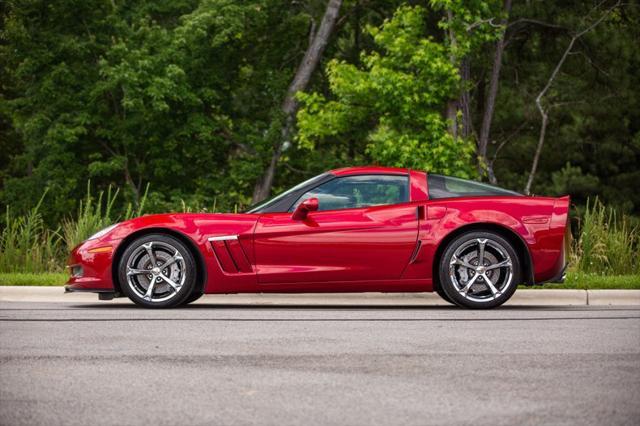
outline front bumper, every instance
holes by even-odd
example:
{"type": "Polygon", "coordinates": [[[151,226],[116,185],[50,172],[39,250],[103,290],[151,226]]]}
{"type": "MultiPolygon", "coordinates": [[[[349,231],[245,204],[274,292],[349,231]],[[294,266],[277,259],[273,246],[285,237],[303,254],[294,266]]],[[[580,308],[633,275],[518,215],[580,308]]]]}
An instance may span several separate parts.
{"type": "Polygon", "coordinates": [[[65,291],[69,292],[74,291],[82,291],[102,293],[114,293],[115,291],[112,274],[112,264],[114,255],[120,240],[103,241],[99,239],[97,240],[86,241],[78,246],[71,252],[67,266],[71,275],[65,286],[65,291]]]}

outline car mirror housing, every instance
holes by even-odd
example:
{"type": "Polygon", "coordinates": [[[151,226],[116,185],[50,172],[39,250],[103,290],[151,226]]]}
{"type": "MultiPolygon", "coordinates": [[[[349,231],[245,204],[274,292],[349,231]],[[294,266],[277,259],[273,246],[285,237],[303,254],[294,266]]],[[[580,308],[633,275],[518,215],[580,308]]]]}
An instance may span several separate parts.
{"type": "Polygon", "coordinates": [[[310,198],[305,200],[298,205],[294,211],[292,217],[295,220],[302,220],[306,219],[309,212],[313,211],[317,211],[319,207],[319,203],[318,199],[314,197],[315,198],[310,198]]]}

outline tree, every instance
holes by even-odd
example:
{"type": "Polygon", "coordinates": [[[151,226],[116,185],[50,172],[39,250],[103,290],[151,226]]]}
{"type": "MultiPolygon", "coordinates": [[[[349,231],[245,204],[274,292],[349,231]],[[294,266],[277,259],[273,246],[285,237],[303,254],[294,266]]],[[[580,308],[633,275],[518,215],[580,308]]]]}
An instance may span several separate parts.
{"type": "Polygon", "coordinates": [[[548,112],[542,104],[542,99],[550,88],[577,40],[592,30],[604,20],[621,2],[617,1],[614,6],[607,10],[594,22],[584,29],[573,35],[566,49],[553,70],[546,84],[537,96],[535,100],[536,107],[540,113],[542,119],[537,147],[534,155],[532,164],[528,179],[524,190],[525,194],[529,194],[537,169],[538,163],[545,139],[548,122],[548,112]]]}
{"type": "Polygon", "coordinates": [[[342,0],[329,0],[319,28],[315,33],[313,25],[309,45],[292,81],[289,86],[282,105],[282,112],[284,116],[284,123],[282,128],[281,139],[276,144],[269,164],[263,176],[257,181],[253,196],[253,203],[266,199],[270,194],[278,162],[286,145],[290,143],[295,115],[298,108],[297,93],[306,90],[312,75],[318,66],[324,50],[327,45],[339,14],[342,0]]]}
{"type": "MultiPolygon", "coordinates": [[[[344,61],[330,61],[327,73],[331,90],[336,100],[329,100],[319,93],[299,96],[304,106],[298,115],[301,145],[314,148],[317,142],[325,139],[342,137],[345,133],[356,134],[368,141],[367,152],[374,161],[385,164],[421,168],[467,176],[473,175],[471,168],[473,148],[469,140],[457,138],[455,132],[446,133],[451,121],[442,116],[442,108],[451,99],[456,99],[460,90],[459,59],[479,43],[479,38],[486,38],[488,33],[475,30],[487,25],[478,14],[465,15],[464,19],[454,18],[449,8],[446,20],[441,22],[441,28],[451,34],[459,28],[464,28],[465,34],[459,37],[450,37],[447,44],[439,43],[427,33],[426,21],[427,13],[423,7],[404,7],[398,9],[392,18],[384,23],[381,28],[369,28],[379,50],[364,54],[360,57],[361,69],[344,61]]],[[[435,2],[440,8],[455,7],[455,12],[463,15],[461,3],[435,2]]]]}
{"type": "Polygon", "coordinates": [[[493,163],[488,160],[487,155],[487,151],[490,135],[491,125],[493,118],[495,107],[496,98],[499,86],[500,73],[502,66],[502,58],[505,47],[505,43],[506,26],[511,8],[511,0],[504,0],[504,12],[505,16],[502,21],[501,24],[505,29],[499,37],[495,44],[493,61],[490,74],[490,79],[482,114],[482,120],[478,142],[478,160],[480,167],[485,166],[489,180],[493,184],[498,183],[493,169],[493,163]]]}

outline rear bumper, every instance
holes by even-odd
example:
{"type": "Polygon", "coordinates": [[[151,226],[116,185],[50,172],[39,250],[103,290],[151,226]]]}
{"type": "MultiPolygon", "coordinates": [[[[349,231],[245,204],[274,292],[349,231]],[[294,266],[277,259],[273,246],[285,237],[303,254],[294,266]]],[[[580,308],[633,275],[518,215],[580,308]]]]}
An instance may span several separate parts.
{"type": "Polygon", "coordinates": [[[559,273],[555,276],[549,279],[542,282],[537,283],[535,284],[556,283],[564,283],[566,279],[567,274],[566,272],[568,265],[566,263],[559,273]]]}

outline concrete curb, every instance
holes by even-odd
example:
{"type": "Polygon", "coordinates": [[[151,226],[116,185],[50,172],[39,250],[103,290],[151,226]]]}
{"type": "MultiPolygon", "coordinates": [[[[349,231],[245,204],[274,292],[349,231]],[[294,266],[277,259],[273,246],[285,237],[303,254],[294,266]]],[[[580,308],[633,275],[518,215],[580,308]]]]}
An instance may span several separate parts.
{"type": "MultiPolygon", "coordinates": [[[[436,293],[337,293],[315,294],[278,294],[258,293],[256,294],[239,294],[207,295],[198,300],[198,304],[248,305],[264,306],[273,305],[306,305],[313,306],[338,305],[388,306],[392,305],[405,306],[449,306],[436,293]]],[[[640,305],[640,290],[597,290],[519,289],[506,304],[513,306],[577,306],[596,305],[621,306],[640,305]]],[[[64,289],[60,287],[16,286],[0,286],[0,301],[9,302],[45,302],[94,303],[98,302],[97,294],[89,293],[64,293],[64,289]]],[[[131,303],[127,298],[119,298],[112,301],[99,303],[131,303]]]]}
{"type": "Polygon", "coordinates": [[[640,305],[640,290],[587,290],[588,305],[640,305]]]}

